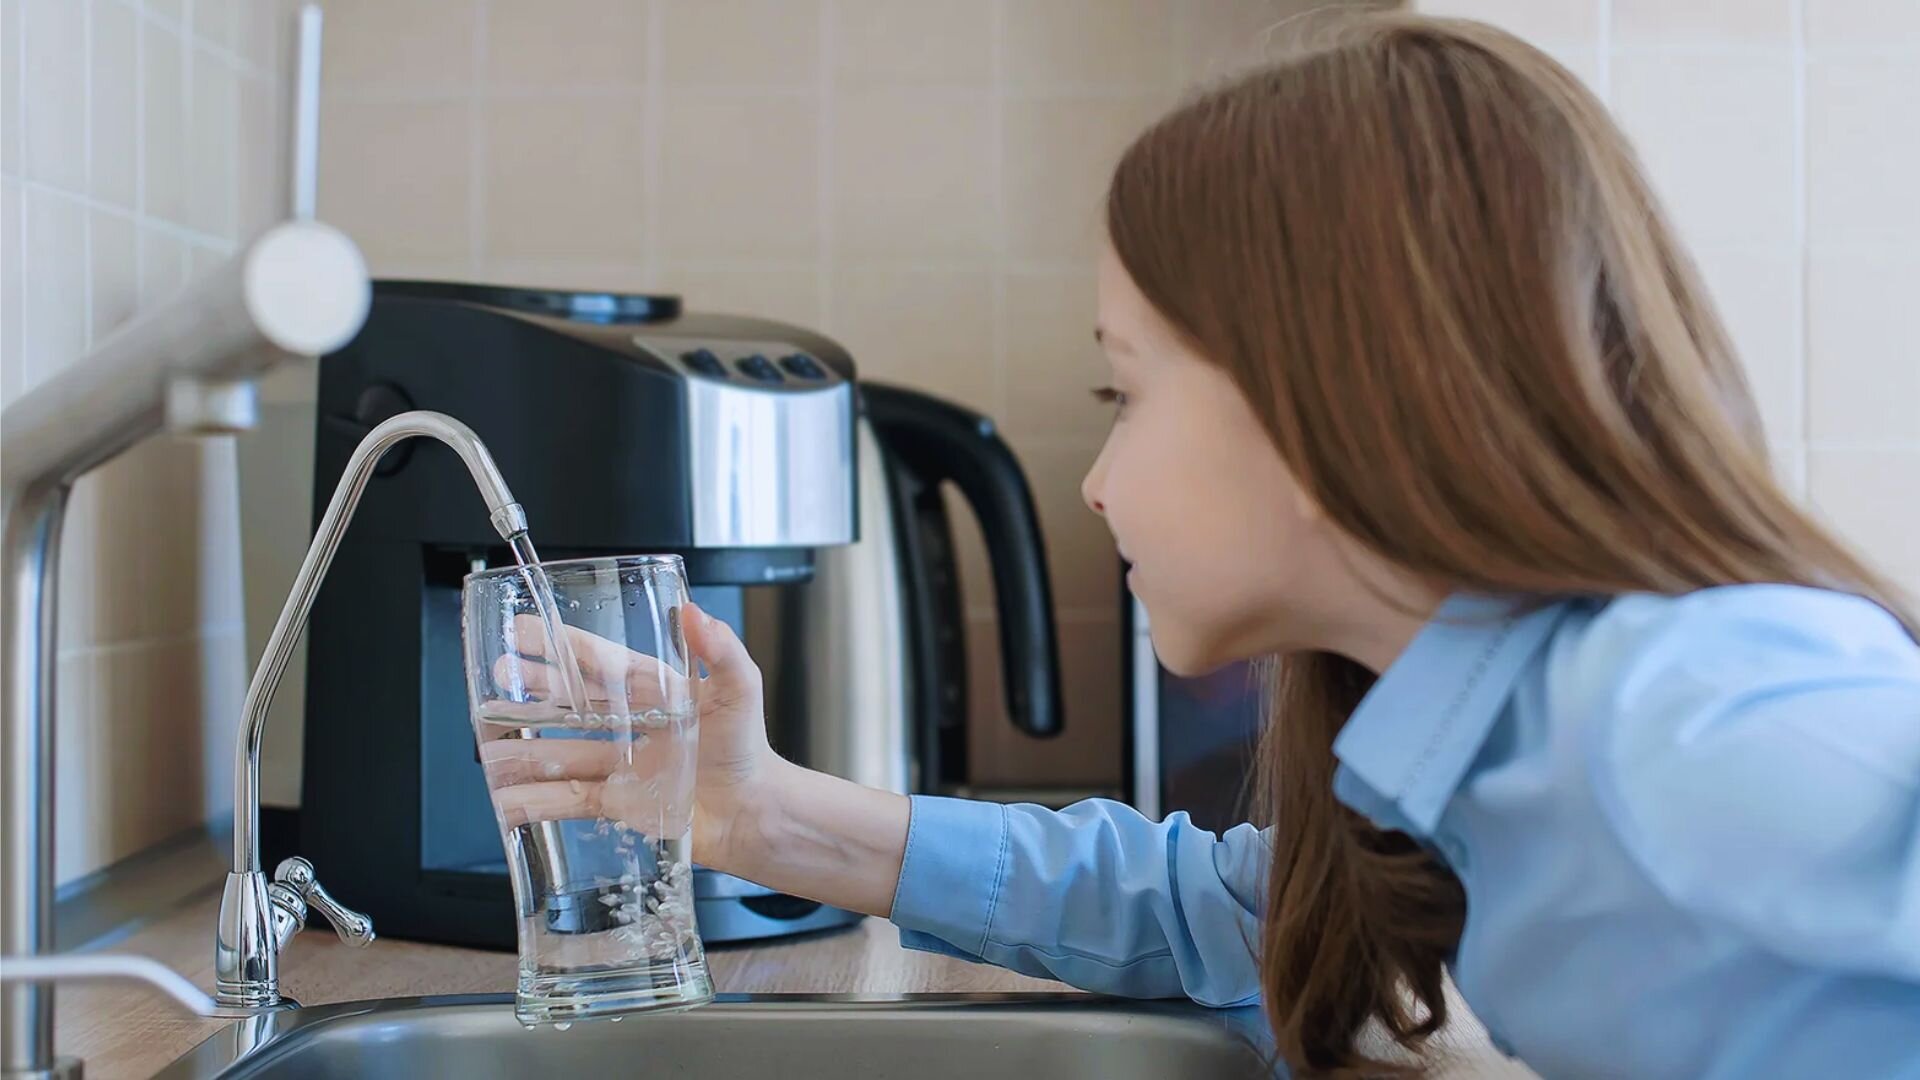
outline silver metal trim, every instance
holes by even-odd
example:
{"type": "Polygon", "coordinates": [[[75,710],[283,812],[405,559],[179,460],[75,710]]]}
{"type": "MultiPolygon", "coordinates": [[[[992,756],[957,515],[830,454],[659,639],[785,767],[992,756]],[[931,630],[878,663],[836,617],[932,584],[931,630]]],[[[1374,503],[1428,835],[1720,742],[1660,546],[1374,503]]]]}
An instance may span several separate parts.
{"type": "Polygon", "coordinates": [[[818,547],[848,543],[854,537],[853,437],[853,387],[844,382],[822,389],[803,391],[754,387],[711,379],[684,380],[688,419],[687,446],[691,490],[694,545],[704,548],[818,547]]]}
{"type": "Polygon", "coordinates": [[[1146,609],[1137,597],[1129,596],[1134,618],[1132,640],[1129,644],[1133,660],[1133,693],[1132,761],[1135,783],[1135,808],[1147,818],[1158,820],[1163,814],[1160,739],[1159,663],[1154,650],[1146,609]]]}
{"type": "Polygon", "coordinates": [[[859,542],[816,552],[814,582],[782,600],[800,606],[798,638],[767,646],[803,650],[800,661],[807,669],[798,698],[782,684],[777,708],[790,704],[793,714],[806,718],[805,764],[867,786],[904,794],[915,789],[912,743],[919,738],[911,711],[908,678],[906,600],[902,592],[893,508],[880,442],[864,420],[858,427],[859,542]]]}
{"type": "Polygon", "coordinates": [[[762,355],[777,364],[779,356],[808,351],[780,340],[634,335],[632,344],[681,376],[688,423],[687,440],[694,544],[706,548],[821,547],[847,544],[854,539],[855,500],[850,466],[853,460],[855,403],[852,384],[817,356],[822,377],[808,380],[785,375],[777,382],[762,382],[740,374],[734,363],[749,355],[762,355]],[[711,351],[729,371],[724,377],[704,373],[680,358],[697,348],[711,351]]]}

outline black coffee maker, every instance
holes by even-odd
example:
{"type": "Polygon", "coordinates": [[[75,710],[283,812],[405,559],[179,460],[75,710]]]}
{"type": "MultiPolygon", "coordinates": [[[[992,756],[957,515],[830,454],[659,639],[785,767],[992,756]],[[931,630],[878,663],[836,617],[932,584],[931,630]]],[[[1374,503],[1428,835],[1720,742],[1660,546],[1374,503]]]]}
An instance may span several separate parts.
{"type": "MultiPolygon", "coordinates": [[[[749,589],[806,582],[812,575],[815,549],[856,539],[855,395],[851,360],[835,343],[795,327],[759,320],[683,313],[675,298],[550,291],[429,282],[381,281],[364,332],[319,364],[314,511],[317,520],[353,449],[372,426],[407,409],[434,409],[461,419],[483,439],[523,504],[544,559],[669,552],[684,557],[694,600],[740,628],[749,589]]],[[[421,439],[393,449],[372,479],[311,612],[299,835],[304,851],[328,873],[329,884],[394,937],[512,948],[511,890],[470,727],[461,662],[460,588],[467,572],[512,561],[480,510],[454,453],[421,439]]],[[[835,925],[845,914],[736,886],[723,901],[728,917],[701,910],[700,921],[746,936],[835,925]]]]}
{"type": "MultiPolygon", "coordinates": [[[[1008,719],[1035,736],[1060,730],[1058,664],[1043,544],[1023,473],[987,420],[912,390],[855,385],[852,359],[832,340],[777,321],[685,313],[675,298],[380,280],[363,333],[319,364],[313,513],[317,521],[353,450],[372,426],[406,409],[438,409],[467,423],[483,440],[523,506],[544,559],[669,552],[684,557],[693,600],[740,632],[767,673],[774,748],[811,766],[894,791],[949,791],[965,785],[966,665],[958,580],[940,489],[949,484],[971,504],[986,536],[998,602],[1008,719]]],[[[510,884],[469,721],[460,645],[461,581],[469,571],[509,562],[455,454],[421,439],[394,448],[372,478],[310,614],[298,841],[337,893],[393,937],[512,949],[515,932],[510,884]]],[[[701,935],[714,943],[845,926],[859,917],[698,867],[693,884],[701,935]]]]}

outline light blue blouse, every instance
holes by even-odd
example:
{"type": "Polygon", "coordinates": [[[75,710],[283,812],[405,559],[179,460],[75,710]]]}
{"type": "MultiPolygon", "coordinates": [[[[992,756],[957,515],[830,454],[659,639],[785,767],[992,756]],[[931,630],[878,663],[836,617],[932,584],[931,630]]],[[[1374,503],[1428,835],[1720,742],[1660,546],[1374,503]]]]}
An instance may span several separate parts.
{"type": "MultiPolygon", "coordinates": [[[[1920,1078],[1920,648],[1884,610],[1855,596],[1764,584],[1528,607],[1470,595],[1451,598],[1372,689],[1336,741],[1336,796],[1381,826],[1411,834],[1445,860],[1465,886],[1470,910],[1451,974],[1498,1046],[1547,1076],[1920,1078]]],[[[989,962],[1112,994],[1241,1006],[1258,1000],[1255,942],[1266,853],[1263,835],[1247,825],[1217,837],[1176,814],[1156,823],[1117,803],[1091,800],[1063,811],[917,796],[893,914],[906,945],[989,962]]]]}

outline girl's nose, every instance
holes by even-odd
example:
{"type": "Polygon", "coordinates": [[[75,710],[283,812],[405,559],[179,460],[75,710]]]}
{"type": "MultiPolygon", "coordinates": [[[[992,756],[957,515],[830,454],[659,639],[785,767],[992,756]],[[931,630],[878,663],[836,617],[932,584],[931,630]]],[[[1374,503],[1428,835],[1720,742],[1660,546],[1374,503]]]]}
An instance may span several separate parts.
{"type": "Polygon", "coordinates": [[[1105,508],[1101,493],[1103,481],[1105,452],[1103,452],[1083,479],[1081,493],[1085,504],[1095,513],[1104,516],[1105,508]]]}

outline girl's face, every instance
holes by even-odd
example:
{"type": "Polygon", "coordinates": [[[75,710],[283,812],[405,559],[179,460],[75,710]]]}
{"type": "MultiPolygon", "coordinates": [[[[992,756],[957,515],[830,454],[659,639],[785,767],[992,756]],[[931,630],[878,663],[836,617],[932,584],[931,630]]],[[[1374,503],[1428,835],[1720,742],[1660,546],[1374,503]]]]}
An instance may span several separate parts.
{"type": "Polygon", "coordinates": [[[1323,612],[1338,613],[1341,595],[1351,596],[1349,567],[1336,550],[1340,539],[1291,474],[1248,403],[1224,369],[1199,357],[1141,294],[1110,248],[1100,262],[1097,333],[1111,366],[1115,419],[1106,444],[1083,483],[1083,496],[1092,510],[1103,515],[1131,568],[1129,584],[1148,610],[1155,649],[1165,667],[1179,675],[1200,674],[1235,660],[1325,644],[1323,612]]]}

